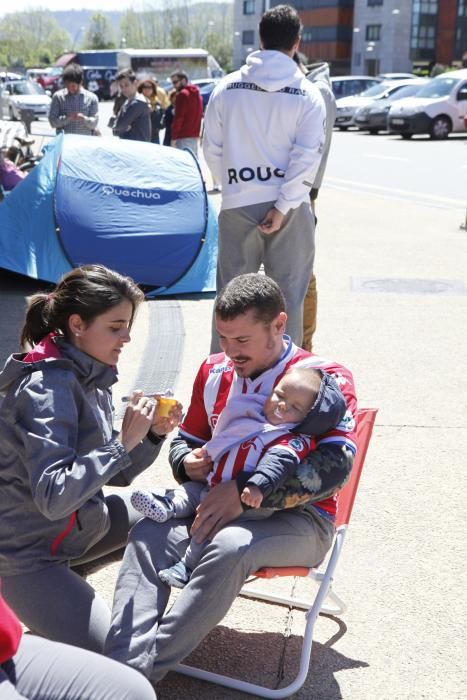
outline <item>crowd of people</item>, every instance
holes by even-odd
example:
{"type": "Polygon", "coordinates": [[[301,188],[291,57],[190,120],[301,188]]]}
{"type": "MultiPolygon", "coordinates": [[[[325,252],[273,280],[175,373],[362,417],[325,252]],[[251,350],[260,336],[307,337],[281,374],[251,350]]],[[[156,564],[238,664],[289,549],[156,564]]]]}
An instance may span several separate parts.
{"type": "MultiPolygon", "coordinates": [[[[344,366],[311,353],[311,336],[304,337],[304,300],[312,285],[316,199],[330,142],[326,66],[315,66],[311,81],[296,60],[302,27],[296,10],[283,4],[265,12],[259,24],[261,49],[250,54],[244,67],[220,81],[205,112],[203,154],[222,190],[216,299],[213,311],[211,353],[200,366],[186,413],[178,402],[165,415],[156,396],[132,393],[119,430],[113,426],[112,393],[121,351],[130,340],[132,324],[143,294],[132,280],[97,264],[72,269],[51,292],[30,297],[21,337],[22,353],[11,355],[0,375],[0,485],[3,496],[0,502],[0,694],[6,688],[7,697],[33,697],[39,687],[41,698],[145,699],[156,696],[152,686],[184,659],[225,615],[247,578],[260,568],[271,566],[316,566],[324,559],[334,537],[339,490],[349,476],[355,454],[356,396],[351,372],[344,366]],[[170,431],[177,429],[168,449],[175,488],[133,491],[129,484],[155,461],[170,431]],[[103,567],[110,557],[122,559],[111,611],[82,575],[84,566],[103,567]],[[167,606],[172,585],[182,589],[170,610],[167,606]],[[105,485],[124,487],[118,494],[105,495],[105,485]],[[31,632],[24,636],[18,618],[31,632]]],[[[117,75],[122,100],[115,110],[113,130],[121,138],[159,142],[162,125],[169,115],[170,145],[197,151],[202,115],[201,97],[184,72],[172,75],[173,92],[167,96],[153,78],[140,81],[127,69],[117,75]]],[[[95,134],[97,107],[74,72],[71,91],[64,72],[65,89],[57,94],[52,118],[58,130],[95,134]]]]}
{"type": "MultiPolygon", "coordinates": [[[[115,135],[123,139],[136,140],[160,144],[160,130],[165,130],[163,144],[180,148],[190,148],[197,156],[203,111],[203,104],[199,89],[189,82],[188,74],[179,71],[172,74],[170,78],[173,87],[168,94],[160,85],[157,78],[149,76],[139,80],[132,69],[123,69],[115,77],[116,91],[114,98],[113,115],[109,123],[115,135]]],[[[49,115],[49,123],[59,133],[94,135],[101,135],[98,126],[98,101],[95,95],[83,87],[83,70],[78,64],[70,64],[64,69],[63,78],[64,87],[53,95],[49,115]]]]}

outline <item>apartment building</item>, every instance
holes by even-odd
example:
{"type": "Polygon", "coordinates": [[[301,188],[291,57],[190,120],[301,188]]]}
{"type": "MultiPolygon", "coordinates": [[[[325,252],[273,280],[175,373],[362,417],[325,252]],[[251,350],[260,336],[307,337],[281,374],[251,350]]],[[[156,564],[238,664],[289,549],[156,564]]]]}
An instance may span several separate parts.
{"type": "MultiPolygon", "coordinates": [[[[375,75],[379,73],[396,72],[411,72],[414,67],[431,67],[435,62],[447,65],[467,65],[467,0],[296,0],[290,2],[298,11],[303,24],[301,51],[311,62],[324,60],[330,63],[332,75],[351,73],[375,75]]],[[[235,69],[243,64],[248,54],[259,47],[258,24],[261,16],[268,7],[280,4],[278,0],[235,0],[234,13],[234,35],[233,64],[235,69]]]]}
{"type": "MultiPolygon", "coordinates": [[[[289,3],[297,9],[303,24],[301,51],[311,62],[324,60],[331,64],[333,75],[350,73],[352,37],[353,8],[354,0],[296,0],[289,3]]],[[[258,26],[259,20],[265,9],[282,3],[277,1],[257,0],[235,0],[234,15],[234,38],[233,61],[234,69],[243,64],[248,54],[259,47],[258,26]]]]}

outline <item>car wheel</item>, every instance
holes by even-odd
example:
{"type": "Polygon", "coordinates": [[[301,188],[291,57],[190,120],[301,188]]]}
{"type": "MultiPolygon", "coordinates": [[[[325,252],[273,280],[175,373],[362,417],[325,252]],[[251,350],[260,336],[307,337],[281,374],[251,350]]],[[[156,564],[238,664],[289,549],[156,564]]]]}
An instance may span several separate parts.
{"type": "Polygon", "coordinates": [[[411,139],[413,134],[409,133],[403,133],[405,134],[401,134],[402,139],[405,140],[409,140],[411,139]]]}
{"type": "Polygon", "coordinates": [[[12,121],[16,121],[17,119],[11,106],[9,106],[9,111],[8,109],[9,115],[9,119],[12,121]]]}
{"type": "Polygon", "coordinates": [[[370,134],[375,135],[379,133],[379,129],[377,128],[370,128],[368,130],[370,134]]]}
{"type": "Polygon", "coordinates": [[[444,116],[438,116],[432,120],[430,128],[430,134],[431,138],[439,140],[447,138],[452,129],[452,125],[451,121],[448,117],[444,116]]]}

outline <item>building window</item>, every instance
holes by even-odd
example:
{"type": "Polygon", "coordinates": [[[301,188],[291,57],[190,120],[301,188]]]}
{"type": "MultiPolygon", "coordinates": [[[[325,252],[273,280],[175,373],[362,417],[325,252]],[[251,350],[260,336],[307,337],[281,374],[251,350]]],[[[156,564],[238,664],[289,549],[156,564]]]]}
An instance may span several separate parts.
{"type": "Polygon", "coordinates": [[[367,0],[367,6],[370,7],[382,6],[384,0],[367,0]]]}
{"type": "Polygon", "coordinates": [[[413,13],[434,15],[438,13],[438,0],[414,0],[412,9],[413,13]]]}
{"type": "Polygon", "coordinates": [[[245,45],[253,45],[255,41],[255,34],[254,30],[244,30],[242,33],[242,44],[245,45]]]}
{"type": "Polygon", "coordinates": [[[381,35],[381,24],[375,24],[371,25],[366,25],[366,41],[380,41],[381,35]]]}
{"type": "Polygon", "coordinates": [[[256,10],[255,5],[255,0],[244,0],[243,5],[243,13],[244,15],[248,15],[255,14],[256,10]]]}

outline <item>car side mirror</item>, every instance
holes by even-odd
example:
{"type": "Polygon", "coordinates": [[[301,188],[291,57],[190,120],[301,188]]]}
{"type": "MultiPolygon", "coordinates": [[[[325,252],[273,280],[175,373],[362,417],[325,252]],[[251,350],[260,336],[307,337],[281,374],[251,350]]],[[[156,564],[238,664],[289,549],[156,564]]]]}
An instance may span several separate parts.
{"type": "Polygon", "coordinates": [[[464,86],[458,91],[457,96],[457,101],[463,101],[467,100],[467,86],[464,86]]]}

